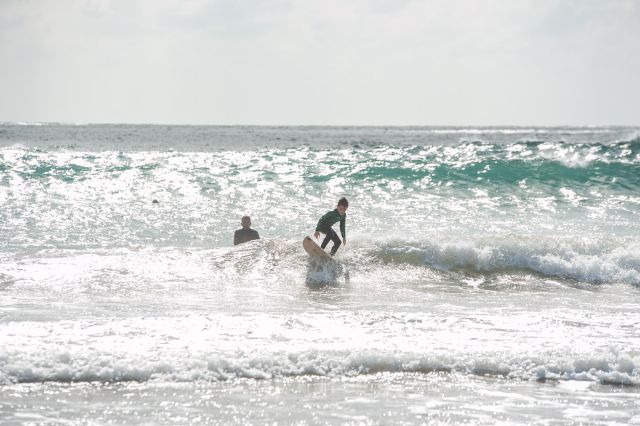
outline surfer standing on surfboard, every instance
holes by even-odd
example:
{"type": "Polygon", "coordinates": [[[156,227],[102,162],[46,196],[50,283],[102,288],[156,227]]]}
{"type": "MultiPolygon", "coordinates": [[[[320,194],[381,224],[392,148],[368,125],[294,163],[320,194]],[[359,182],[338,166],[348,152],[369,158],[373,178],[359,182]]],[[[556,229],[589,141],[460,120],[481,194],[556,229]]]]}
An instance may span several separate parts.
{"type": "Polygon", "coordinates": [[[345,229],[346,213],[348,206],[348,200],[343,197],[339,199],[336,209],[328,212],[321,217],[316,227],[314,236],[317,240],[321,233],[326,235],[320,247],[324,250],[330,240],[334,243],[330,253],[333,257],[342,243],[337,234],[332,228],[335,223],[340,222],[340,229],[342,237],[342,241],[346,246],[346,233],[345,229]]]}

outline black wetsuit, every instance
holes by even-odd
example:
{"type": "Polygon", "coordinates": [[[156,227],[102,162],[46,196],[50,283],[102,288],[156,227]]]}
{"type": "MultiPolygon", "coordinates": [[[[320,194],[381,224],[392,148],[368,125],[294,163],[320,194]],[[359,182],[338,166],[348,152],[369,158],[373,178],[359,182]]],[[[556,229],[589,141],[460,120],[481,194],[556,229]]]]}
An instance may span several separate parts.
{"type": "Polygon", "coordinates": [[[341,243],[341,241],[337,234],[332,228],[335,223],[340,222],[340,229],[343,240],[346,238],[345,224],[346,220],[346,212],[344,216],[342,216],[338,213],[337,209],[328,212],[320,218],[316,227],[316,230],[326,235],[320,247],[324,249],[331,240],[334,244],[331,250],[332,257],[337,251],[341,243]]]}
{"type": "Polygon", "coordinates": [[[246,229],[243,228],[235,231],[234,238],[234,245],[236,245],[260,238],[258,232],[250,228],[246,229]]]}

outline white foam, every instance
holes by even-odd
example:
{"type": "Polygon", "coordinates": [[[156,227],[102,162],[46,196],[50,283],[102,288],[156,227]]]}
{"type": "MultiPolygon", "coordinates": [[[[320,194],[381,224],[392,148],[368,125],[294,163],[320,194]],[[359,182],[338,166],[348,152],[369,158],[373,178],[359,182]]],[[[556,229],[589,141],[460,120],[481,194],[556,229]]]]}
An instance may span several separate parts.
{"type": "Polygon", "coordinates": [[[431,241],[422,245],[397,245],[398,243],[384,243],[383,252],[404,256],[411,260],[418,252],[423,258],[425,263],[440,269],[457,270],[469,270],[477,272],[502,272],[506,270],[529,270],[548,276],[565,278],[594,283],[602,282],[609,283],[622,282],[640,286],[640,247],[634,244],[611,247],[606,243],[592,243],[585,247],[583,241],[578,240],[560,241],[552,237],[541,236],[504,237],[468,239],[461,238],[457,241],[431,241]]]}
{"type": "Polygon", "coordinates": [[[238,350],[231,354],[218,353],[213,350],[172,352],[158,349],[152,353],[138,353],[113,347],[113,352],[102,352],[90,347],[71,346],[52,351],[29,351],[3,348],[0,358],[0,383],[6,384],[50,381],[59,382],[82,382],[93,381],[108,382],[157,380],[168,381],[226,380],[237,378],[266,379],[294,376],[327,376],[332,377],[366,375],[383,372],[421,373],[440,372],[457,372],[468,374],[534,380],[586,381],[622,385],[640,385],[640,357],[627,354],[603,354],[584,357],[510,357],[498,354],[488,355],[433,354],[376,350],[344,351],[319,351],[315,349],[299,352],[270,352],[258,354],[238,350]]]}

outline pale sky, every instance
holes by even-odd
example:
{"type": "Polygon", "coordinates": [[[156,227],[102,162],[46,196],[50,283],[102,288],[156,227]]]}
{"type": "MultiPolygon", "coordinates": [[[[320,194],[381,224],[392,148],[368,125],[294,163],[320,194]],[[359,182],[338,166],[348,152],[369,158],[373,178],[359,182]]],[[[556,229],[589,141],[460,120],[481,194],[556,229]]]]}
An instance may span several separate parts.
{"type": "Polygon", "coordinates": [[[205,124],[344,125],[640,125],[640,0],[158,0],[0,0],[0,121],[205,124]]]}

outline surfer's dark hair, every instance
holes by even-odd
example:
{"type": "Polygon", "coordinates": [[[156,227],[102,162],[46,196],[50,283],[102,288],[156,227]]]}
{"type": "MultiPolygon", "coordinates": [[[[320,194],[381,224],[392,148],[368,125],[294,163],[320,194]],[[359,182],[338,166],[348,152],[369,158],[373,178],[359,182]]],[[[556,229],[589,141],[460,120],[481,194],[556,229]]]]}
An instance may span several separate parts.
{"type": "Polygon", "coordinates": [[[338,204],[339,205],[341,205],[347,208],[349,203],[348,204],[348,200],[344,197],[343,197],[339,199],[338,204]]]}

